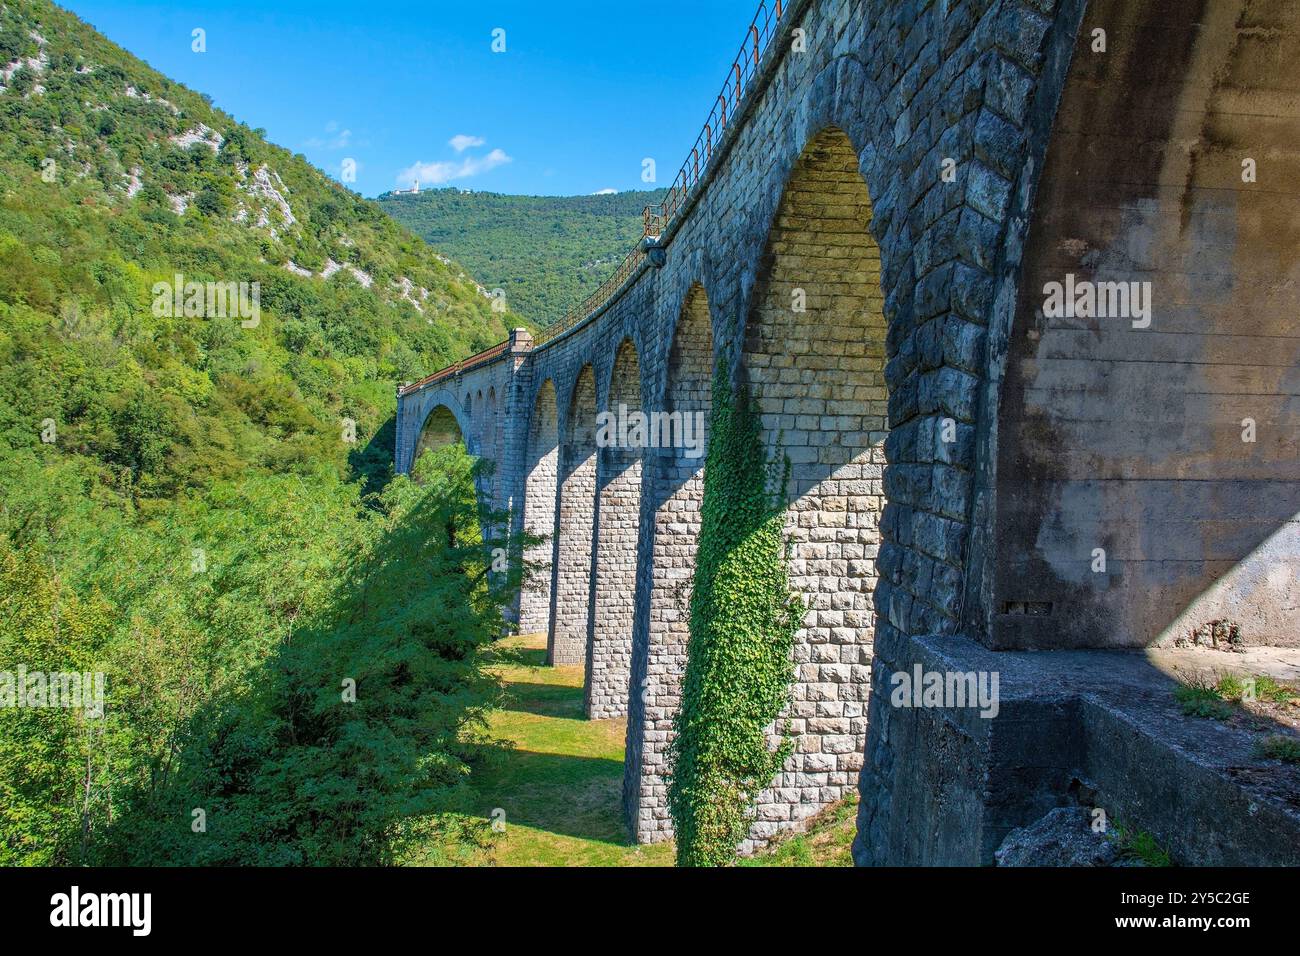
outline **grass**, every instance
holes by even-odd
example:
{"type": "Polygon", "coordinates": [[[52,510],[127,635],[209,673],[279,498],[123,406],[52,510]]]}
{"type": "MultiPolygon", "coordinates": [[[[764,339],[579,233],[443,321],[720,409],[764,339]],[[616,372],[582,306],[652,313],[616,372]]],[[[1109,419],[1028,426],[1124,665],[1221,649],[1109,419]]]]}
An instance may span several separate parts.
{"type": "Polygon", "coordinates": [[[1235,709],[1215,682],[1208,678],[1197,675],[1175,689],[1174,695],[1186,716],[1227,720],[1235,714],[1235,709]]]}
{"type": "Polygon", "coordinates": [[[1300,764],[1300,740],[1290,737],[1278,735],[1262,739],[1256,743],[1254,750],[1255,756],[1264,759],[1278,760],[1286,763],[1300,764]]]}
{"type": "Polygon", "coordinates": [[[740,866],[755,867],[852,867],[851,846],[856,830],[857,795],[829,807],[812,822],[807,832],[789,838],[755,857],[740,861],[740,866]]]}
{"type": "Polygon", "coordinates": [[[1173,865],[1168,852],[1164,850],[1150,833],[1129,828],[1118,821],[1112,821],[1110,837],[1118,843],[1121,859],[1137,860],[1149,867],[1169,867],[1173,865]]]}
{"type": "MultiPolygon", "coordinates": [[[[633,867],[675,865],[675,851],[672,842],[639,847],[630,840],[623,822],[621,808],[626,720],[587,721],[583,714],[583,667],[545,667],[545,636],[512,637],[498,645],[496,667],[507,685],[507,703],[490,716],[492,734],[515,745],[498,747],[474,774],[483,817],[503,821],[492,846],[472,861],[479,865],[633,867]]],[[[761,855],[739,862],[745,866],[850,866],[856,799],[827,808],[810,826],[808,832],[787,839],[761,855]]]]}
{"type": "Polygon", "coordinates": [[[1287,704],[1298,695],[1295,689],[1266,675],[1248,678],[1229,673],[1217,676],[1194,675],[1175,689],[1175,698],[1181,705],[1185,715],[1226,720],[1238,712],[1234,705],[1255,701],[1273,704],[1287,704]]]}
{"type": "Polygon", "coordinates": [[[478,772],[476,788],[485,807],[485,817],[504,810],[504,829],[482,863],[501,866],[672,866],[674,859],[672,844],[637,846],[628,837],[620,812],[626,720],[588,721],[583,715],[583,667],[544,667],[545,637],[513,637],[504,642],[498,667],[508,686],[506,706],[492,714],[490,728],[496,736],[515,743],[478,772]]]}

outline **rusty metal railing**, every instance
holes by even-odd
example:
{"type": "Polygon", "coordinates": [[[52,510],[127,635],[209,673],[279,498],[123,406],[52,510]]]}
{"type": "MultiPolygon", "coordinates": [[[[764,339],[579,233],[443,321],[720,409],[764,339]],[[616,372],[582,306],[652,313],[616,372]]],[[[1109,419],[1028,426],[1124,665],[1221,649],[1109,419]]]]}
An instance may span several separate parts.
{"type": "MultiPolygon", "coordinates": [[[[645,206],[643,239],[656,239],[664,234],[672,220],[677,216],[698,184],[750,84],[757,75],[763,57],[776,33],[780,21],[787,8],[787,0],[762,0],[719,94],[690,154],[679,170],[662,203],[645,206]]],[[[625,258],[615,273],[581,303],[567,312],[560,320],[540,332],[534,342],[540,344],[556,337],[580,323],[604,304],[645,261],[645,245],[639,244],[625,258]]]]}
{"type": "MultiPolygon", "coordinates": [[[[763,59],[792,0],[762,0],[700,134],[661,203],[645,206],[643,239],[655,240],[663,235],[698,186],[752,82],[756,78],[763,59]]],[[[539,345],[555,338],[584,321],[606,303],[646,261],[644,240],[626,256],[616,271],[585,299],[553,324],[537,333],[533,345],[539,345]]],[[[402,395],[457,374],[498,355],[508,343],[496,347],[402,390],[402,395]]]]}
{"type": "Polygon", "coordinates": [[[647,206],[644,211],[644,236],[656,238],[662,236],[683,207],[700,180],[750,84],[757,75],[763,56],[775,35],[780,21],[788,6],[784,0],[763,1],[759,7],[713,107],[688,157],[677,174],[662,203],[647,206]]]}
{"type": "Polygon", "coordinates": [[[616,271],[580,304],[567,312],[561,319],[537,333],[534,340],[536,345],[552,339],[578,324],[604,304],[642,264],[645,259],[645,252],[639,243],[624,259],[616,271]]]}
{"type": "Polygon", "coordinates": [[[492,361],[508,351],[510,342],[507,340],[428,376],[417,382],[401,387],[398,391],[399,397],[427,388],[492,361]]]}

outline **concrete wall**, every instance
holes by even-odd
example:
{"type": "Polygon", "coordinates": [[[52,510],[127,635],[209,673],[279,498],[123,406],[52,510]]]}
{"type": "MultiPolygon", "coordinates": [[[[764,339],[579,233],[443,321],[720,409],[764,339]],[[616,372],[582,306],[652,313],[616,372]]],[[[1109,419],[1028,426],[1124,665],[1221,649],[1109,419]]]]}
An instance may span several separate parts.
{"type": "Polygon", "coordinates": [[[1053,128],[1018,292],[998,422],[996,539],[1003,554],[994,575],[990,639],[996,647],[1141,645],[1186,638],[1209,621],[1238,622],[1243,642],[1300,645],[1295,615],[1300,599],[1300,297],[1300,76],[1284,67],[1300,58],[1297,5],[1226,0],[1170,3],[1093,0],[1083,22],[1053,128]],[[1150,316],[1044,316],[1044,286],[1071,276],[1079,283],[1149,283],[1150,316]],[[1094,30],[1105,29],[1106,51],[1095,50],[1094,30]],[[1243,182],[1245,161],[1256,164],[1255,182],[1243,182]]]}

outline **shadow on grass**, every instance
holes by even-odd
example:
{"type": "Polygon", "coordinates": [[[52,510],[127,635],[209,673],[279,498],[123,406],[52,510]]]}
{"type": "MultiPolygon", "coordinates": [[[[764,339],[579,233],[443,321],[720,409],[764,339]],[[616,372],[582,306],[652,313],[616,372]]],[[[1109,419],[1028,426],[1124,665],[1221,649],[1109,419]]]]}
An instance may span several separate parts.
{"type": "Polygon", "coordinates": [[[585,721],[582,689],[563,685],[535,683],[511,683],[503,708],[510,712],[585,721]]]}
{"type": "Polygon", "coordinates": [[[477,789],[485,805],[484,816],[499,808],[505,811],[506,825],[522,825],[555,834],[600,842],[620,847],[634,846],[624,827],[620,810],[623,765],[621,760],[537,752],[515,749],[501,751],[479,775],[477,789]]]}

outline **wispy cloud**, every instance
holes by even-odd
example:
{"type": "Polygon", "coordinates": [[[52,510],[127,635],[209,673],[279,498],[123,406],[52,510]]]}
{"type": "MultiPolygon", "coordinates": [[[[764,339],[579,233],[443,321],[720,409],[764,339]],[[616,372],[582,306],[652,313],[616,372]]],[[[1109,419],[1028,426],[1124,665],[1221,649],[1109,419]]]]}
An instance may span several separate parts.
{"type": "Polygon", "coordinates": [[[353,145],[353,134],[350,129],[344,128],[335,120],[330,120],[325,127],[325,132],[331,135],[327,137],[314,136],[305,141],[304,145],[309,148],[318,149],[340,150],[348,148],[353,145]]]}
{"type": "Polygon", "coordinates": [[[455,180],[468,178],[482,174],[512,161],[511,157],[498,148],[481,157],[472,156],[456,161],[418,162],[398,173],[397,182],[403,185],[411,185],[417,182],[422,186],[439,186],[455,180]]]}
{"type": "Polygon", "coordinates": [[[466,149],[485,145],[486,140],[480,137],[463,134],[458,134],[448,142],[457,153],[463,153],[466,149]]]}
{"type": "Polygon", "coordinates": [[[591,195],[610,195],[617,194],[619,190],[612,188],[607,188],[596,191],[591,195]]]}

